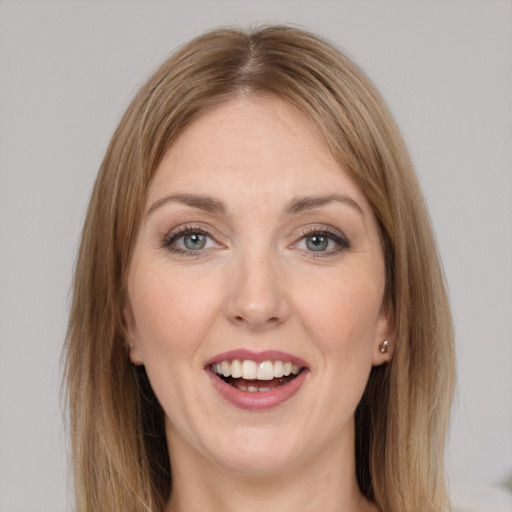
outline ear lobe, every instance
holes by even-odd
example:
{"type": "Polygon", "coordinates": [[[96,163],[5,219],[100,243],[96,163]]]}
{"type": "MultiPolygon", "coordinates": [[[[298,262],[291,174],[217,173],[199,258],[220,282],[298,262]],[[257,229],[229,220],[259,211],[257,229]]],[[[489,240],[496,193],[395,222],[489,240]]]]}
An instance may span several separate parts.
{"type": "Polygon", "coordinates": [[[144,364],[142,354],[140,343],[137,339],[137,332],[135,324],[135,320],[131,305],[128,303],[124,305],[122,313],[122,328],[124,341],[129,354],[130,361],[135,365],[139,366],[144,364]]]}
{"type": "Polygon", "coordinates": [[[380,343],[376,343],[374,347],[374,353],[372,362],[373,366],[378,366],[387,363],[391,362],[393,355],[395,344],[394,338],[387,338],[380,343]]]}
{"type": "Polygon", "coordinates": [[[378,320],[373,350],[373,357],[372,362],[373,366],[377,366],[391,362],[395,348],[397,339],[394,326],[390,312],[383,309],[380,314],[380,318],[378,320]]]}

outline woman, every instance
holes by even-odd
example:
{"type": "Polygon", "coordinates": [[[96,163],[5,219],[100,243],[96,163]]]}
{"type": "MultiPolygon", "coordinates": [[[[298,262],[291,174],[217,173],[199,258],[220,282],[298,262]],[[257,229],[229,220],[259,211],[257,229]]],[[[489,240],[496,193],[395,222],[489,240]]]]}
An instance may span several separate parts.
{"type": "Polygon", "coordinates": [[[356,65],[319,37],[293,28],[272,26],[248,32],[228,29],[212,31],[190,42],[164,63],[136,95],[114,135],[97,178],[83,232],[76,271],[67,345],[67,374],[77,511],[132,511],[259,510],[442,511],[447,505],[443,466],[444,439],[453,385],[453,345],[450,313],[442,273],[424,202],[401,136],[377,91],[356,65]]]}

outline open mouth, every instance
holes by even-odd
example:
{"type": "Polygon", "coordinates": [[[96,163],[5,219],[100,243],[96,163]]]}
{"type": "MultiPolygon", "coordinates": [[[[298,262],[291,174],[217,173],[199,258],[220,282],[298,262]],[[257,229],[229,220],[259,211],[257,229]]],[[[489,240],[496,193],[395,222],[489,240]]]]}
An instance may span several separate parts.
{"type": "Polygon", "coordinates": [[[242,360],[236,359],[234,360],[225,360],[219,363],[211,364],[209,368],[211,372],[228,384],[241,391],[256,393],[271,391],[292,381],[306,369],[287,361],[280,361],[282,360],[257,362],[248,359],[242,360]]]}

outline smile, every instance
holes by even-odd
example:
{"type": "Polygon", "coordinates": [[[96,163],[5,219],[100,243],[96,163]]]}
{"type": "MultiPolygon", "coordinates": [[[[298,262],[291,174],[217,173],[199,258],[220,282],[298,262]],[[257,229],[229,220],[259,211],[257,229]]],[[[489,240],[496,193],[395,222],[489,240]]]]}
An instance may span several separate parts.
{"type": "Polygon", "coordinates": [[[214,386],[224,399],[239,408],[249,410],[264,410],[274,408],[289,399],[297,392],[304,382],[308,371],[305,361],[285,353],[274,351],[255,353],[245,350],[239,350],[219,355],[208,363],[205,368],[214,386]]]}
{"type": "Polygon", "coordinates": [[[269,391],[288,382],[296,377],[301,372],[301,367],[289,361],[282,362],[282,360],[257,362],[252,360],[240,360],[236,359],[232,361],[225,360],[220,363],[210,365],[210,370],[221,378],[227,383],[239,390],[250,392],[264,392],[269,391]]]}

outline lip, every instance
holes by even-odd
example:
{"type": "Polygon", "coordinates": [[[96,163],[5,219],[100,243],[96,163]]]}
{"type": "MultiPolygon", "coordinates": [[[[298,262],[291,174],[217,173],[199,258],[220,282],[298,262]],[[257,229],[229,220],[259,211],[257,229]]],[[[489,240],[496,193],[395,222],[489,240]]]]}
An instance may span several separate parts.
{"type": "Polygon", "coordinates": [[[224,399],[231,404],[240,409],[251,411],[262,411],[272,409],[280,405],[295,395],[303,384],[309,371],[307,363],[302,359],[287,353],[276,351],[253,352],[245,349],[241,349],[223,353],[216,356],[207,362],[205,366],[205,370],[212,383],[215,388],[224,399]],[[282,361],[289,361],[304,369],[294,379],[272,390],[260,392],[255,392],[241,391],[225,382],[214,374],[210,369],[210,365],[219,363],[225,360],[236,360],[234,359],[243,360],[247,359],[257,362],[281,360],[282,361]]]}
{"type": "Polygon", "coordinates": [[[288,361],[296,365],[307,369],[308,365],[305,360],[285,352],[270,350],[259,352],[255,352],[245,349],[239,349],[237,350],[229,351],[217,355],[208,361],[205,365],[206,368],[213,364],[220,363],[225,360],[251,360],[258,363],[266,361],[275,361],[280,360],[284,362],[288,361]]]}

